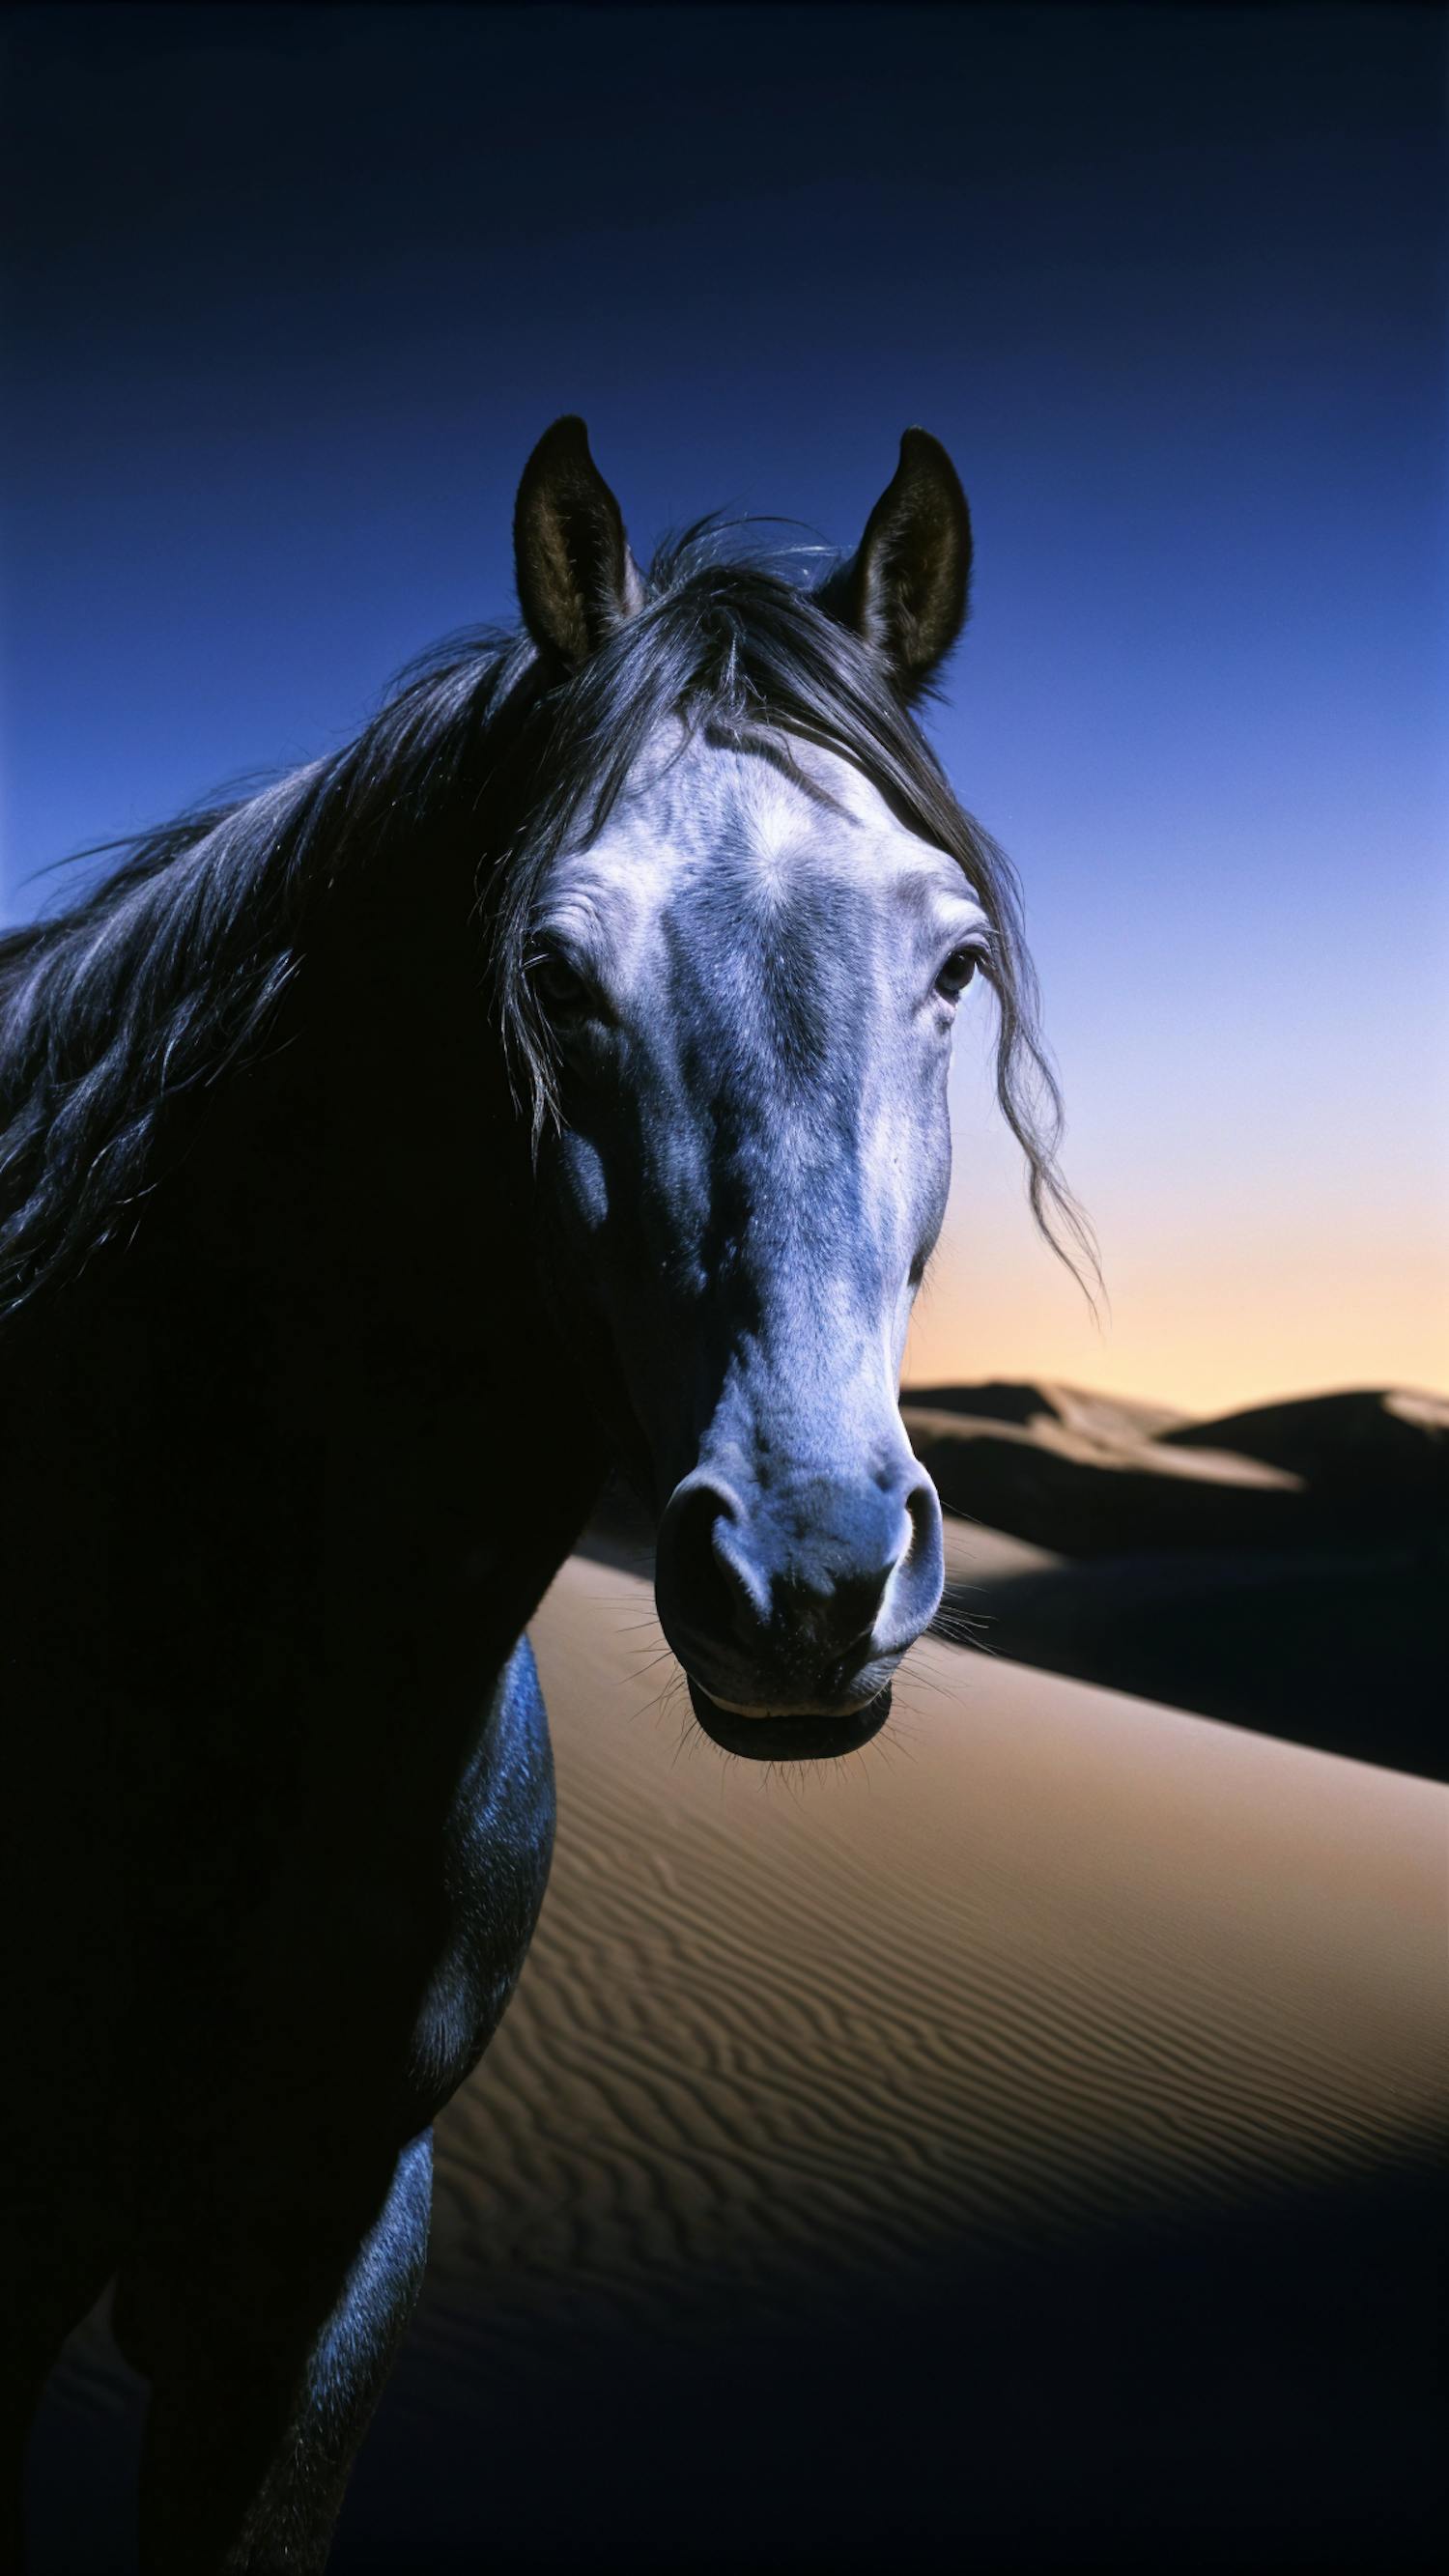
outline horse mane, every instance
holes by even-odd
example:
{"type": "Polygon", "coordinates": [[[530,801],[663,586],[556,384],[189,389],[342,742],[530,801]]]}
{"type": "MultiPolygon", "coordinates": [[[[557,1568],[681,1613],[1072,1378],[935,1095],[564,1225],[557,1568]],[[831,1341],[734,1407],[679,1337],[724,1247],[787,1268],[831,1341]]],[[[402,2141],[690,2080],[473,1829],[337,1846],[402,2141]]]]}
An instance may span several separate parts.
{"type": "Polygon", "coordinates": [[[521,629],[454,637],[411,666],[354,743],[253,793],[88,855],[123,854],[104,880],[66,912],[0,936],[0,1316],[75,1273],[95,1250],[131,1226],[164,1161],[160,1143],[179,1109],[265,1050],[281,1001],[304,965],[309,923],[343,871],[466,810],[478,844],[479,937],[519,1101],[538,1131],[557,1109],[554,1060],[528,977],[538,884],[565,840],[600,829],[651,731],[669,716],[722,728],[743,745],[799,736],[855,762],[908,824],[957,858],[991,925],[988,975],[998,999],[997,1094],[1025,1157],[1032,1215],[1068,1266],[1096,1270],[1090,1235],[1057,1170],[1062,1104],[1043,1042],[1016,878],[1004,854],[959,806],[931,750],[867,647],[821,609],[791,556],[765,554],[747,533],[709,520],[662,548],[650,568],[644,606],[573,674],[546,660],[521,629]]]}

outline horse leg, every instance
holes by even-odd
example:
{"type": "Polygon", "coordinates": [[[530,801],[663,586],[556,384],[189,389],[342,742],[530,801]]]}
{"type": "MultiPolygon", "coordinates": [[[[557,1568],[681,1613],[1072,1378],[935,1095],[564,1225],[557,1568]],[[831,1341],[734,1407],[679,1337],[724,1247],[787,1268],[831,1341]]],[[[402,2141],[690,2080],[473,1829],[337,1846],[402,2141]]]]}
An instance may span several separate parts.
{"type": "Polygon", "coordinates": [[[422,2284],[431,2210],[432,2140],[428,2130],[402,2150],[384,2207],[358,2249],[339,2297],[312,2342],[298,2386],[295,2374],[241,2374],[222,2352],[211,2369],[186,2368],[156,2381],[142,2462],[141,2555],[145,2576],[306,2576],[322,2570],[348,2476],[422,2284]]]}

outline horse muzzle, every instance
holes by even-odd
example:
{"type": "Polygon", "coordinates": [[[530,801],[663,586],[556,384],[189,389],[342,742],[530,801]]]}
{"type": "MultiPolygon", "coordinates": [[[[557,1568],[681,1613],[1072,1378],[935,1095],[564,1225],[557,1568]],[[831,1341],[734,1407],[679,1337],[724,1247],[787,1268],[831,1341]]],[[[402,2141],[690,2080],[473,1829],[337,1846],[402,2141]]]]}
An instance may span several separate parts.
{"type": "Polygon", "coordinates": [[[804,1476],[746,1501],[736,1481],[702,1466],[678,1485],[660,1525],[655,1594],[665,1635],[685,1669],[696,1715],[705,1732],[725,1749],[759,1760],[834,1758],[870,1740],[890,1714],[892,1676],[906,1647],[927,1627],[939,1603],[943,1574],[940,1511],[934,1489],[908,1451],[855,1482],[804,1476]]]}
{"type": "Polygon", "coordinates": [[[762,1762],[835,1759],[862,1747],[884,1726],[891,1709],[893,1686],[889,1683],[861,1707],[845,1715],[811,1713],[780,1716],[730,1709],[714,1699],[686,1672],[692,1709],[703,1731],[724,1751],[762,1762]]]}

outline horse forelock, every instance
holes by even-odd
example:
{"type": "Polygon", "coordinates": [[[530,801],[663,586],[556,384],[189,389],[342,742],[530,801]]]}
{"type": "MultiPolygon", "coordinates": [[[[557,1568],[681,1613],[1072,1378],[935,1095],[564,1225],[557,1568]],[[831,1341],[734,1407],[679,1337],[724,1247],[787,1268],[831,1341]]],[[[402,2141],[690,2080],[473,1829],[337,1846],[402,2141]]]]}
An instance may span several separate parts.
{"type": "MultiPolygon", "coordinates": [[[[476,927],[519,1100],[537,1135],[556,1108],[555,1062],[528,974],[540,888],[563,847],[601,834],[649,748],[697,739],[748,749],[814,794],[806,746],[835,753],[861,773],[907,826],[957,859],[991,926],[991,975],[999,1000],[998,1095],[1027,1157],[1033,1208],[1053,1240],[1086,1241],[1056,1175],[1057,1091],[1036,1030],[1035,994],[1010,863],[958,806],[929,747],[868,649],[816,605],[795,556],[763,561],[757,545],[711,523],[655,556],[642,608],[572,675],[548,669],[521,629],[450,640],[412,668],[353,745],[246,796],[120,845],[121,862],[71,910],[0,938],[0,1313],[78,1268],[152,1185],[166,1112],[264,1049],[282,997],[305,960],[309,927],[343,875],[406,848],[412,864],[432,835],[463,829],[475,854],[476,927]]],[[[778,958],[766,966],[801,1078],[818,1058],[810,995],[778,958]]],[[[405,899],[405,888],[381,867],[379,904],[405,899]]]]}

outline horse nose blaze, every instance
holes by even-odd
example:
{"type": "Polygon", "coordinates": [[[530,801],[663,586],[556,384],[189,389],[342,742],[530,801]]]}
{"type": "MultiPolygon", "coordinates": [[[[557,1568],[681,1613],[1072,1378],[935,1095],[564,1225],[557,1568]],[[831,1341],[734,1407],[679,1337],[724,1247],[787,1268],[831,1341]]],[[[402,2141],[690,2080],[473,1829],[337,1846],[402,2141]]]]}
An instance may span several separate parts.
{"type": "Polygon", "coordinates": [[[940,1512],[934,1489],[912,1460],[887,1473],[846,1484],[812,1477],[746,1502],[728,1481],[701,1469],[677,1488],[661,1524],[656,1586],[661,1622],[693,1683],[711,1699],[741,1716],[847,1716],[881,1695],[900,1656],[935,1615],[942,1579],[940,1512]]]}

